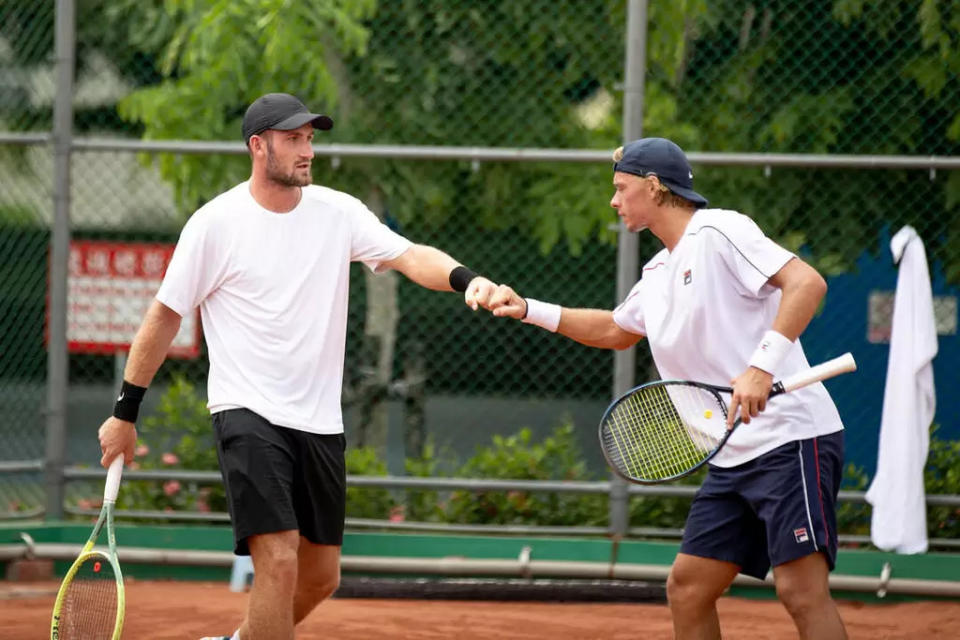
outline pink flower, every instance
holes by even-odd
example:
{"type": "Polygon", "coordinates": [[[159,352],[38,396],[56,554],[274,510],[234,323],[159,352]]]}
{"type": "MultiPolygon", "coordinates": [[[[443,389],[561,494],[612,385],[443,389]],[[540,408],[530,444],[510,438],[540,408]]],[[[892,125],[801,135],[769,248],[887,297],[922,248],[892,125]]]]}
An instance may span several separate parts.
{"type": "Polygon", "coordinates": [[[77,501],[77,506],[82,509],[93,509],[94,505],[93,501],[89,499],[81,499],[77,501]]]}
{"type": "Polygon", "coordinates": [[[175,453],[167,452],[162,455],[162,462],[167,465],[174,465],[178,463],[179,459],[175,453]]]}
{"type": "Polygon", "coordinates": [[[179,492],[181,488],[181,486],[179,482],[175,480],[171,480],[164,483],[163,488],[165,495],[169,496],[173,496],[179,492]]]}
{"type": "Polygon", "coordinates": [[[398,505],[391,508],[389,516],[389,522],[403,522],[405,519],[405,510],[403,505],[398,505]]]}
{"type": "Polygon", "coordinates": [[[128,470],[136,470],[140,469],[140,463],[139,463],[135,461],[126,466],[128,470]]]}
{"type": "Polygon", "coordinates": [[[196,506],[197,510],[205,513],[210,512],[210,507],[208,503],[204,500],[201,499],[197,501],[196,506]]]}
{"type": "Polygon", "coordinates": [[[148,455],[150,450],[148,446],[144,444],[140,444],[135,448],[134,455],[137,457],[142,457],[148,455]]]}

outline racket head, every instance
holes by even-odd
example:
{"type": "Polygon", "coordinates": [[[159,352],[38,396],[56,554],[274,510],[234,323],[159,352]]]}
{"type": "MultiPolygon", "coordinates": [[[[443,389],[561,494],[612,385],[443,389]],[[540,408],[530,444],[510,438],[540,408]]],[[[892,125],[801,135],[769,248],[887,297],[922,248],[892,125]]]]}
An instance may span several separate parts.
{"type": "Polygon", "coordinates": [[[51,640],[120,640],[123,625],[125,606],[124,588],[118,561],[114,555],[95,550],[85,550],[74,562],[68,571],[60,587],[54,607],[51,628],[51,640]]]}
{"type": "Polygon", "coordinates": [[[666,380],[648,383],[628,391],[609,406],[600,422],[598,432],[602,452],[613,471],[628,481],[641,484],[657,484],[672,481],[692,473],[710,460],[724,444],[732,431],[726,428],[727,407],[719,392],[722,388],[689,381],[666,380]]]}

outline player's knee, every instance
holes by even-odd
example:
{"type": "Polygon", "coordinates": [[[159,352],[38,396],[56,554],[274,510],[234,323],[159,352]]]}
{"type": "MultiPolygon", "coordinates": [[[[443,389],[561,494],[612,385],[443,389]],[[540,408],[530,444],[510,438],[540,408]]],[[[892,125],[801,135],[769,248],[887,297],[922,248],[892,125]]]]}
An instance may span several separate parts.
{"type": "Polygon", "coordinates": [[[258,563],[259,558],[255,558],[255,579],[268,579],[275,582],[291,585],[297,584],[298,562],[297,553],[295,549],[279,546],[272,549],[268,557],[258,563]]]}
{"type": "Polygon", "coordinates": [[[339,585],[340,578],[339,569],[330,575],[313,577],[309,580],[302,580],[299,586],[294,608],[295,622],[299,623],[315,608],[334,593],[339,585]]]}
{"type": "Polygon", "coordinates": [[[672,610],[693,609],[699,609],[713,604],[713,600],[708,593],[688,571],[679,570],[675,567],[668,576],[666,587],[668,603],[672,610]]]}
{"type": "Polygon", "coordinates": [[[333,595],[339,586],[340,582],[340,575],[339,570],[335,570],[326,575],[317,576],[316,578],[308,582],[304,587],[307,591],[310,597],[315,603],[319,603],[333,595]]]}
{"type": "Polygon", "coordinates": [[[779,580],[776,584],[777,597],[794,619],[802,619],[815,614],[820,610],[826,600],[829,600],[829,594],[820,589],[815,588],[796,580],[779,580]]]}

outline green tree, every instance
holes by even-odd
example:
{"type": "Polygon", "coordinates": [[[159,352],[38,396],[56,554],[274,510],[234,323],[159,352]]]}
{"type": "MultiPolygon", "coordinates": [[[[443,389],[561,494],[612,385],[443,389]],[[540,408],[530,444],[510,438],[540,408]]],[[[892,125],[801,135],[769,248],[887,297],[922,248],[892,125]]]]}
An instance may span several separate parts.
{"type": "MultiPolygon", "coordinates": [[[[238,140],[244,107],[259,95],[273,91],[293,92],[309,103],[333,103],[337,97],[336,83],[329,60],[344,54],[363,53],[369,33],[359,21],[370,13],[374,3],[369,0],[314,0],[292,3],[281,0],[221,0],[199,3],[188,0],[173,0],[163,3],[163,10],[149,15],[143,28],[145,43],[132,39],[131,45],[153,51],[158,43],[148,35],[154,26],[172,27],[171,36],[161,44],[160,83],[134,91],[118,105],[121,116],[142,126],[146,139],[238,140]]],[[[228,157],[182,157],[159,155],[160,172],[173,183],[186,213],[247,175],[248,160],[228,157]]]]}
{"type": "MultiPolygon", "coordinates": [[[[960,152],[960,84],[956,80],[960,57],[960,3],[934,0],[912,3],[871,0],[837,0],[831,3],[802,3],[780,0],[746,3],[730,1],[712,3],[697,18],[685,41],[685,64],[653,69],[649,84],[674,96],[689,126],[687,147],[713,151],[755,151],[801,153],[947,155],[960,152]]],[[[716,205],[737,208],[756,217],[766,229],[792,248],[805,247],[827,273],[848,270],[862,250],[875,247],[881,227],[913,224],[946,266],[949,278],[960,280],[960,174],[949,171],[946,178],[915,171],[813,170],[774,169],[771,175],[751,169],[706,169],[698,175],[699,184],[716,205]]]]}
{"type": "MultiPolygon", "coordinates": [[[[507,3],[439,1],[382,3],[315,0],[292,4],[276,0],[247,0],[243,2],[166,2],[166,14],[153,16],[154,21],[177,26],[161,55],[163,82],[134,92],[120,104],[120,114],[144,128],[144,138],[236,139],[244,106],[260,94],[278,89],[295,93],[311,105],[326,105],[335,115],[334,138],[352,142],[579,147],[612,147],[616,141],[615,119],[588,128],[577,109],[601,87],[611,89],[620,77],[622,50],[597,47],[597,39],[619,33],[620,3],[605,2],[599,11],[585,12],[575,3],[557,3],[556,11],[543,12],[507,3]]],[[[608,168],[600,169],[597,180],[582,181],[583,167],[488,164],[477,171],[465,165],[353,160],[337,170],[317,168],[320,177],[371,202],[379,198],[403,221],[419,215],[436,222],[453,213],[471,215],[487,228],[517,226],[535,231],[545,249],[566,237],[577,251],[583,240],[604,230],[610,218],[606,205],[608,168]],[[583,194],[583,184],[596,185],[594,193],[583,194]]],[[[175,184],[185,212],[246,175],[246,163],[232,158],[167,157],[159,161],[163,174],[175,184]]]]}

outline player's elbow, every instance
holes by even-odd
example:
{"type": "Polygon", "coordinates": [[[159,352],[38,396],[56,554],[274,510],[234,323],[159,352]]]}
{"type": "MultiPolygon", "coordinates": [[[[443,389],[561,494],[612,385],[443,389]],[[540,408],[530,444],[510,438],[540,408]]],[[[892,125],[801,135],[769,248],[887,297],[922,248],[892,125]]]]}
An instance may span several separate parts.
{"type": "Polygon", "coordinates": [[[804,282],[804,288],[809,292],[807,293],[819,303],[826,295],[828,286],[824,278],[816,270],[811,267],[804,282]]]}
{"type": "Polygon", "coordinates": [[[827,283],[817,270],[803,261],[794,260],[776,276],[785,295],[797,295],[818,305],[827,292],[827,283]]]}
{"type": "Polygon", "coordinates": [[[154,300],[148,309],[145,320],[149,323],[165,327],[174,327],[178,330],[182,320],[182,318],[179,313],[158,300],[154,300]]]}
{"type": "Polygon", "coordinates": [[[628,349],[636,344],[642,337],[642,336],[618,329],[609,337],[608,344],[611,349],[620,351],[628,349]]]}

